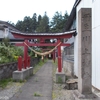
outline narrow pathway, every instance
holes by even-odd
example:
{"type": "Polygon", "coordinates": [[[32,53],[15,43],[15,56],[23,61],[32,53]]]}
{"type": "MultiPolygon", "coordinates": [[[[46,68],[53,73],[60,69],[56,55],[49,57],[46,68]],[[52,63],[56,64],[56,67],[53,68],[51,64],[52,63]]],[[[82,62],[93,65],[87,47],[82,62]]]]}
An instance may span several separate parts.
{"type": "Polygon", "coordinates": [[[33,76],[29,79],[28,80],[15,95],[11,98],[9,99],[12,100],[52,100],[52,87],[53,83],[52,74],[52,68],[53,66],[52,61],[49,60],[48,62],[44,64],[42,68],[33,76]]]}

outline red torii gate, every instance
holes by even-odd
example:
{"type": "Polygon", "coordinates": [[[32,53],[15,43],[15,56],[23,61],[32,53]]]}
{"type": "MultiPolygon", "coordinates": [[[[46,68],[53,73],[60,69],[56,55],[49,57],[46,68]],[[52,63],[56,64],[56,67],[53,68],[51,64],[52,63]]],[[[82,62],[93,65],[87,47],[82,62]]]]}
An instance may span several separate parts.
{"type": "MultiPolygon", "coordinates": [[[[27,64],[28,53],[28,49],[27,44],[29,46],[55,46],[61,42],[61,39],[67,38],[71,38],[76,32],[75,30],[71,31],[70,31],[62,33],[47,33],[49,34],[45,33],[31,33],[33,34],[29,33],[25,34],[27,33],[23,33],[12,31],[11,32],[15,38],[22,38],[26,40],[24,41],[25,43],[18,43],[15,45],[20,46],[24,46],[24,67],[26,70],[27,64]],[[42,40],[42,44],[41,42],[39,43],[32,43],[28,42],[28,39],[39,39],[43,40],[47,39],[57,39],[57,42],[55,43],[44,43],[42,40]],[[26,43],[27,45],[24,44],[26,43]]],[[[67,43],[62,43],[57,47],[58,53],[58,72],[62,72],[62,66],[61,51],[61,46],[70,46],[70,44],[69,43],[65,44],[67,43]]]]}

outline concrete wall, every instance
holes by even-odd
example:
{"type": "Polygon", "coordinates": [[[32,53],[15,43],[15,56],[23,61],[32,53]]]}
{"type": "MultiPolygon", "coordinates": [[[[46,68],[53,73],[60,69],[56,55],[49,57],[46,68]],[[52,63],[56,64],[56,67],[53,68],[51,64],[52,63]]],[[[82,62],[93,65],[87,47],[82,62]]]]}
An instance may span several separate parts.
{"type": "Polygon", "coordinates": [[[69,60],[65,59],[63,61],[63,67],[65,72],[67,72],[67,70],[70,74],[71,75],[73,76],[74,68],[73,70],[74,66],[74,61],[69,60]]]}
{"type": "Polygon", "coordinates": [[[63,55],[63,67],[66,73],[67,70],[73,77],[74,71],[74,44],[71,44],[71,46],[67,47],[64,48],[63,55]]]}
{"type": "Polygon", "coordinates": [[[13,63],[4,64],[0,64],[0,80],[3,79],[12,77],[12,72],[16,70],[17,70],[17,62],[13,62],[13,63]]]}
{"type": "MultiPolygon", "coordinates": [[[[17,68],[18,63],[17,62],[13,62],[13,63],[4,64],[0,64],[0,80],[3,79],[7,78],[11,78],[12,76],[12,72],[18,69],[17,68]]],[[[34,67],[40,60],[41,59],[35,58],[32,59],[31,57],[31,67],[34,67]]]]}

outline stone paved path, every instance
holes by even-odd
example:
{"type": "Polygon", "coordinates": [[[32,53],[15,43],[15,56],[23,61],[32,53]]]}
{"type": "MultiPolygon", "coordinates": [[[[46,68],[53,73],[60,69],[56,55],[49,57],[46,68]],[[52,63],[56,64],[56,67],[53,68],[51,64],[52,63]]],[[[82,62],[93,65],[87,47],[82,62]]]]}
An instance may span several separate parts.
{"type": "Polygon", "coordinates": [[[53,83],[52,74],[52,69],[53,63],[52,65],[51,61],[48,61],[48,62],[44,64],[42,68],[33,76],[24,84],[21,88],[10,100],[52,100],[52,87],[53,83]]]}

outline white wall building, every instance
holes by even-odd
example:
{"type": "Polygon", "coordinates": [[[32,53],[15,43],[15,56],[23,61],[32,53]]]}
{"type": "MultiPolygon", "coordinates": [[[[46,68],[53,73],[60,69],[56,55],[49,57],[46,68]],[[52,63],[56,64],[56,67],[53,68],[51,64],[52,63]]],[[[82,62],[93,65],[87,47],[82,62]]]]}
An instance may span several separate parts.
{"type": "Polygon", "coordinates": [[[100,40],[100,0],[76,0],[76,1],[72,9],[72,11],[69,18],[67,22],[66,29],[66,31],[73,29],[77,29],[76,30],[77,35],[76,36],[75,35],[73,39],[69,39],[67,42],[71,40],[72,40],[72,41],[74,45],[72,48],[69,47],[70,48],[66,47],[64,53],[65,51],[65,55],[66,58],[64,62],[64,68],[65,66],[70,73],[71,71],[71,74],[77,76],[78,78],[78,11],[82,8],[91,8],[92,10],[92,85],[96,88],[100,90],[100,77],[99,79],[100,73],[100,44],[99,46],[100,40]],[[75,48],[74,49],[74,52],[72,54],[74,54],[74,61],[71,60],[70,62],[69,59],[68,60],[66,56],[67,54],[68,56],[70,54],[69,51],[71,51],[71,49],[75,48]],[[68,51],[68,54],[67,53],[68,51]]]}
{"type": "MultiPolygon", "coordinates": [[[[79,3],[76,8],[76,26],[77,34],[78,32],[78,21],[77,23],[78,19],[78,11],[82,8],[92,8],[92,85],[96,88],[100,90],[100,77],[99,79],[100,73],[100,43],[99,45],[100,41],[100,0],[77,0],[79,3]]],[[[77,77],[78,75],[78,34],[77,35],[75,38],[74,43],[74,73],[77,77]]]]}

